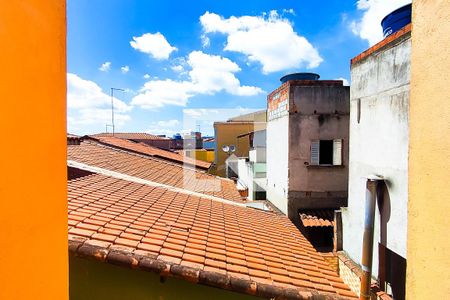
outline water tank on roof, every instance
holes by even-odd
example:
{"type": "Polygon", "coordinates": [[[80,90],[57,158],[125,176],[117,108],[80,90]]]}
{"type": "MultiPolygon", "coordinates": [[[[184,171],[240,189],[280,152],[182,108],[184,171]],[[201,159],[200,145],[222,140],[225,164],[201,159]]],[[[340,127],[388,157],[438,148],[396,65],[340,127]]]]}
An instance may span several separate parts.
{"type": "Polygon", "coordinates": [[[317,80],[321,77],[318,74],[314,73],[308,73],[305,72],[301,73],[294,73],[288,74],[282,77],[281,77],[280,81],[283,83],[284,83],[291,80],[317,80]]]}
{"type": "Polygon", "coordinates": [[[384,37],[386,37],[396,32],[411,22],[411,18],[412,6],[413,5],[409,4],[395,10],[383,18],[381,25],[383,29],[383,33],[384,37]]]}
{"type": "Polygon", "coordinates": [[[182,138],[181,134],[179,133],[173,135],[173,139],[177,140],[181,140],[182,138]]]}

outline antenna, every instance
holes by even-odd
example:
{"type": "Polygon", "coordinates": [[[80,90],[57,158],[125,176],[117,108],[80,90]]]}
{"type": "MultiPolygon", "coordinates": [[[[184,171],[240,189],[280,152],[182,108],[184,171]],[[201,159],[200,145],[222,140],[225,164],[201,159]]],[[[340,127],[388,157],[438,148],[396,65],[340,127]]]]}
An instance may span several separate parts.
{"type": "MultiPolygon", "coordinates": [[[[125,92],[125,90],[124,89],[111,87],[111,111],[112,131],[112,135],[114,135],[115,131],[114,114],[114,105],[113,101],[114,97],[114,90],[119,91],[125,92]]],[[[107,126],[108,128],[108,125],[107,126]]]]}

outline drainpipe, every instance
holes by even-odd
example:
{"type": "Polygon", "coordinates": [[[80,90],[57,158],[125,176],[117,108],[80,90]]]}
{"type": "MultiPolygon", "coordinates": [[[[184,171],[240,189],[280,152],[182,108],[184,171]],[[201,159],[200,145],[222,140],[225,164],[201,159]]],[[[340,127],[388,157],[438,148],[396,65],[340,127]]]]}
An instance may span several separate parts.
{"type": "Polygon", "coordinates": [[[372,175],[367,177],[366,188],[365,220],[364,229],[363,241],[362,260],[362,267],[363,275],[361,280],[360,295],[360,300],[370,300],[370,294],[371,280],[373,248],[374,227],[376,196],[378,183],[383,180],[380,176],[372,175]]]}

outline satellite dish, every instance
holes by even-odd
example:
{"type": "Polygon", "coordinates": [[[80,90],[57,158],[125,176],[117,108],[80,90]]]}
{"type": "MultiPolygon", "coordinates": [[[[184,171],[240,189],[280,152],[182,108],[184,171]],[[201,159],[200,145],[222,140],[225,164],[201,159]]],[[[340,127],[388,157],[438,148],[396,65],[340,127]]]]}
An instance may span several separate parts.
{"type": "Polygon", "coordinates": [[[230,145],[229,148],[230,152],[233,153],[237,150],[236,149],[235,145],[230,145]]]}
{"type": "Polygon", "coordinates": [[[223,151],[227,153],[228,153],[230,149],[228,145],[223,145],[222,148],[223,151]]]}

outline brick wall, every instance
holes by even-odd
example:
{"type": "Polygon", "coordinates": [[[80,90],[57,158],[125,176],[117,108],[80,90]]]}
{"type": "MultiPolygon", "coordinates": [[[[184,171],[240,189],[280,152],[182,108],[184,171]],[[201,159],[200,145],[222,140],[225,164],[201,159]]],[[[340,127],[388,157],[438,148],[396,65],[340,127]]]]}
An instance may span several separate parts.
{"type": "Polygon", "coordinates": [[[353,292],[355,292],[359,297],[360,287],[360,278],[354,271],[353,273],[351,266],[347,265],[339,256],[338,261],[339,275],[343,280],[350,288],[353,292]]]}

